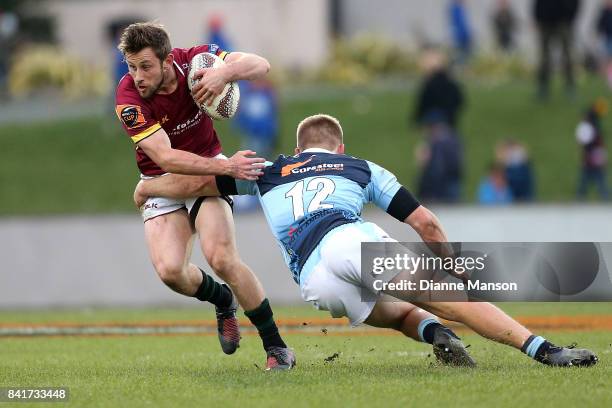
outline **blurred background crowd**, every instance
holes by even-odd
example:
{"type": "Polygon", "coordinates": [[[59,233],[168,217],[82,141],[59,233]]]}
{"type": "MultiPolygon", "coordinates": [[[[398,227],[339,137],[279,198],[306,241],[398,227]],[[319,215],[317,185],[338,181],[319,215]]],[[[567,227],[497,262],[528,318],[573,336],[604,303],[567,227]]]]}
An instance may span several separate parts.
{"type": "MultiPolygon", "coordinates": [[[[389,0],[382,3],[359,0],[235,0],[122,1],[67,0],[1,0],[0,5],[0,143],[5,147],[0,155],[0,185],[6,198],[0,206],[0,214],[123,211],[130,209],[130,191],[137,178],[129,144],[112,115],[115,83],[128,71],[116,46],[121,30],[134,21],[157,20],[166,26],[176,47],[212,42],[227,50],[251,51],[267,57],[274,65],[269,79],[241,83],[240,111],[231,122],[218,125],[227,154],[240,147],[253,149],[266,157],[292,152],[295,125],[302,117],[322,111],[338,116],[345,126],[348,151],[387,166],[424,201],[439,203],[476,203],[495,205],[541,201],[608,200],[609,194],[607,171],[608,103],[612,86],[612,1],[608,0],[389,0]],[[32,161],[45,167],[49,183],[41,182],[41,173],[23,160],[25,152],[32,161]],[[101,175],[99,188],[82,182],[93,173],[101,175]],[[74,184],[85,186],[77,193],[69,192],[74,184]]],[[[257,207],[248,200],[239,205],[246,209],[257,207]]]]}

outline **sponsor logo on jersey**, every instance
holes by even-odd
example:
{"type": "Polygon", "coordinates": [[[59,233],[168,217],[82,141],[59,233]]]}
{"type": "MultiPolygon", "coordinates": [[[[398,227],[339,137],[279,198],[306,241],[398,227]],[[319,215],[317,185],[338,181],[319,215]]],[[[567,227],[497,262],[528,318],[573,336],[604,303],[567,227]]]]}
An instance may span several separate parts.
{"type": "Polygon", "coordinates": [[[281,172],[281,177],[285,177],[291,174],[293,170],[302,166],[308,163],[312,160],[314,156],[311,156],[308,160],[301,162],[286,165],[282,167],[281,172]]]}
{"type": "Polygon", "coordinates": [[[190,118],[184,122],[177,125],[168,133],[171,137],[179,134],[183,132],[188,129],[192,128],[200,123],[203,117],[202,111],[198,110],[196,114],[191,118],[190,118]]]}
{"type": "Polygon", "coordinates": [[[116,112],[118,116],[128,129],[135,129],[143,126],[146,122],[140,106],[132,105],[118,105],[116,108],[116,112]]]}
{"type": "Polygon", "coordinates": [[[316,172],[333,170],[340,171],[344,170],[344,163],[323,163],[315,165],[303,167],[307,164],[312,160],[314,156],[311,156],[308,160],[301,162],[286,165],[282,167],[281,172],[281,177],[285,177],[291,174],[302,174],[310,172],[316,172]]]}

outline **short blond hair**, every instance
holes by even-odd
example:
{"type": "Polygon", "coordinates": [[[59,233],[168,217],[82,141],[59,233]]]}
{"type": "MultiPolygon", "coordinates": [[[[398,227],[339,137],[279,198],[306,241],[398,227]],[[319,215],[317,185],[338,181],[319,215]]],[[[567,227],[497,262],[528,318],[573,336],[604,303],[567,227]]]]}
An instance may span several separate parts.
{"type": "Polygon", "coordinates": [[[343,143],[343,131],[339,121],[335,117],[325,114],[317,114],[306,118],[299,123],[296,134],[297,138],[297,147],[302,150],[315,147],[324,148],[328,150],[334,150],[343,143]]]}

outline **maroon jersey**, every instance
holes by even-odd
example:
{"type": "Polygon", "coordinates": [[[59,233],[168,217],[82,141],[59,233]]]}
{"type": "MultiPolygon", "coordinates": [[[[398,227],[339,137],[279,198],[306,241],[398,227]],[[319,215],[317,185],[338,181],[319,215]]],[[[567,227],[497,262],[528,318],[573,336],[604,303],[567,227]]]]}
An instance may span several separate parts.
{"type": "MultiPolygon", "coordinates": [[[[120,81],[116,91],[116,112],[124,128],[135,144],[147,138],[161,128],[165,130],[169,137],[173,148],[190,152],[205,157],[213,157],[221,152],[221,145],[210,118],[199,109],[193,100],[187,85],[187,77],[191,59],[196,55],[203,52],[211,52],[223,58],[228,54],[214,44],[207,44],[186,49],[174,48],[171,52],[174,56],[173,68],[176,72],[178,84],[177,89],[171,94],[154,94],[150,99],[144,99],[140,96],[132,78],[128,72],[120,81]]],[[[142,174],[152,176],[163,174],[163,170],[136,145],[136,154],[137,164],[142,174]]]]}

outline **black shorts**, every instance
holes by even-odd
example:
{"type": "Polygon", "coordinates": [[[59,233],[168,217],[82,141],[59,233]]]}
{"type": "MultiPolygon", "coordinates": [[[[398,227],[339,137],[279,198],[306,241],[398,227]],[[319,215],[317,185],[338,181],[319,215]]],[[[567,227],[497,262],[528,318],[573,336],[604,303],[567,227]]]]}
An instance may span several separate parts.
{"type": "Polygon", "coordinates": [[[233,213],[233,201],[231,197],[232,196],[224,195],[225,196],[215,197],[204,196],[200,197],[196,200],[189,213],[190,223],[191,221],[191,225],[195,230],[195,222],[200,209],[202,203],[205,199],[210,198],[221,198],[229,204],[230,208],[233,213]]]}

